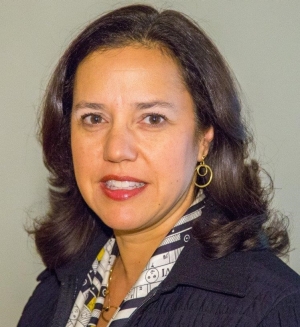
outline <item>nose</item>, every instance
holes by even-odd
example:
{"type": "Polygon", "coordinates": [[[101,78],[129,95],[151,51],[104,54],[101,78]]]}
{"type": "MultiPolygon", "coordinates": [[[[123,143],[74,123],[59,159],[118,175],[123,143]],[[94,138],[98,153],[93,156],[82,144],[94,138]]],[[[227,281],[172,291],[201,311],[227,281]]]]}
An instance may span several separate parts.
{"type": "Polygon", "coordinates": [[[133,131],[128,128],[129,127],[122,125],[124,126],[113,126],[109,131],[106,136],[103,154],[104,160],[112,162],[119,163],[123,161],[134,161],[137,156],[137,151],[136,142],[133,131]]]}

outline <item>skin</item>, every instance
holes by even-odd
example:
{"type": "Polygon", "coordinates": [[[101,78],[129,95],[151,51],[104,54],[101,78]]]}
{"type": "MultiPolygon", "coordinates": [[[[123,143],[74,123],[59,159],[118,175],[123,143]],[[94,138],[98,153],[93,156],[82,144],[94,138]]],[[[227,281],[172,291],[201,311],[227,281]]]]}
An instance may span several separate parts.
{"type": "MultiPolygon", "coordinates": [[[[193,201],[195,170],[198,161],[207,155],[214,131],[211,127],[197,136],[193,100],[182,80],[178,66],[172,58],[156,48],[147,48],[140,46],[129,46],[122,48],[94,52],[82,61],[76,72],[73,96],[73,105],[71,119],[71,143],[75,176],[81,193],[86,202],[103,221],[114,230],[120,253],[115,265],[111,287],[111,303],[119,304],[135,282],[154,251],[168,232],[182,216],[193,201]],[[125,192],[124,199],[117,200],[108,196],[103,178],[113,175],[123,179],[129,177],[143,183],[139,192],[133,196],[125,192]],[[115,291],[114,285],[118,285],[118,292],[115,291]]],[[[104,321],[99,321],[98,326],[105,326],[104,321]]]]}

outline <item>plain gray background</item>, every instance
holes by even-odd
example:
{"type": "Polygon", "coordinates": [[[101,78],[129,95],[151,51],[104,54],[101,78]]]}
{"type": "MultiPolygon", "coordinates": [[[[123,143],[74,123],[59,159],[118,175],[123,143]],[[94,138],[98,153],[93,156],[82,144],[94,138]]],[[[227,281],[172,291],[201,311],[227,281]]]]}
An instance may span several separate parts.
{"type": "MultiPolygon", "coordinates": [[[[24,230],[24,224],[29,223],[31,218],[44,212],[46,205],[47,173],[43,167],[41,150],[35,138],[37,113],[42,96],[51,71],[68,43],[86,23],[105,11],[135,2],[130,1],[70,0],[1,0],[0,5],[0,70],[1,136],[0,141],[1,211],[0,248],[1,254],[0,309],[1,325],[15,326],[22,310],[35,285],[35,277],[43,268],[33,244],[24,230]]],[[[256,156],[274,178],[276,191],[273,205],[289,216],[293,251],[290,256],[289,265],[300,274],[300,232],[299,185],[300,139],[299,135],[300,71],[300,0],[200,0],[196,1],[186,0],[184,1],[150,1],[159,8],[173,8],[184,12],[192,17],[208,32],[228,61],[239,81],[243,92],[243,96],[256,138],[256,156]]]]}

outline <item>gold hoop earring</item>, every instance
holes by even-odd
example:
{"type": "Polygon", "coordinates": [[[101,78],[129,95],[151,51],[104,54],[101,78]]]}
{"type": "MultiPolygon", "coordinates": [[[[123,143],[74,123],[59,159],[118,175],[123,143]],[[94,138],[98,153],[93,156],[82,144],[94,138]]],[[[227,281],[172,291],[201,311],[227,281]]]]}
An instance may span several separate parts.
{"type": "Polygon", "coordinates": [[[202,188],[204,188],[208,186],[211,182],[213,177],[213,173],[211,168],[207,165],[206,165],[204,161],[205,157],[203,156],[202,162],[201,160],[199,164],[196,168],[195,171],[196,171],[198,176],[203,177],[205,177],[209,172],[210,176],[208,182],[202,185],[200,185],[195,182],[194,183],[197,187],[202,188]]]}

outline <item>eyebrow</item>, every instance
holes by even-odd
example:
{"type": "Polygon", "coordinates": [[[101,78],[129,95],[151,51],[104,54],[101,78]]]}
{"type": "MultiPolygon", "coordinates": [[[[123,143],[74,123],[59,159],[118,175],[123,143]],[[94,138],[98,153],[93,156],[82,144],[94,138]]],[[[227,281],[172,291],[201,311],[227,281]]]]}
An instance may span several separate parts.
{"type": "MultiPolygon", "coordinates": [[[[158,101],[142,102],[134,103],[134,107],[135,107],[140,110],[152,108],[157,107],[169,108],[174,109],[174,105],[171,103],[165,101],[161,101],[157,100],[158,101]]],[[[105,104],[91,102],[81,101],[74,106],[74,109],[77,110],[87,108],[95,110],[100,110],[105,108],[105,104]]]]}
{"type": "Polygon", "coordinates": [[[82,109],[87,108],[88,108],[96,110],[100,110],[104,108],[104,105],[100,103],[95,103],[82,101],[78,103],[74,106],[75,111],[76,110],[82,109]]]}
{"type": "Polygon", "coordinates": [[[171,108],[174,109],[174,105],[171,103],[164,101],[153,101],[149,102],[145,102],[137,103],[134,105],[139,109],[147,109],[155,107],[171,108]]]}

